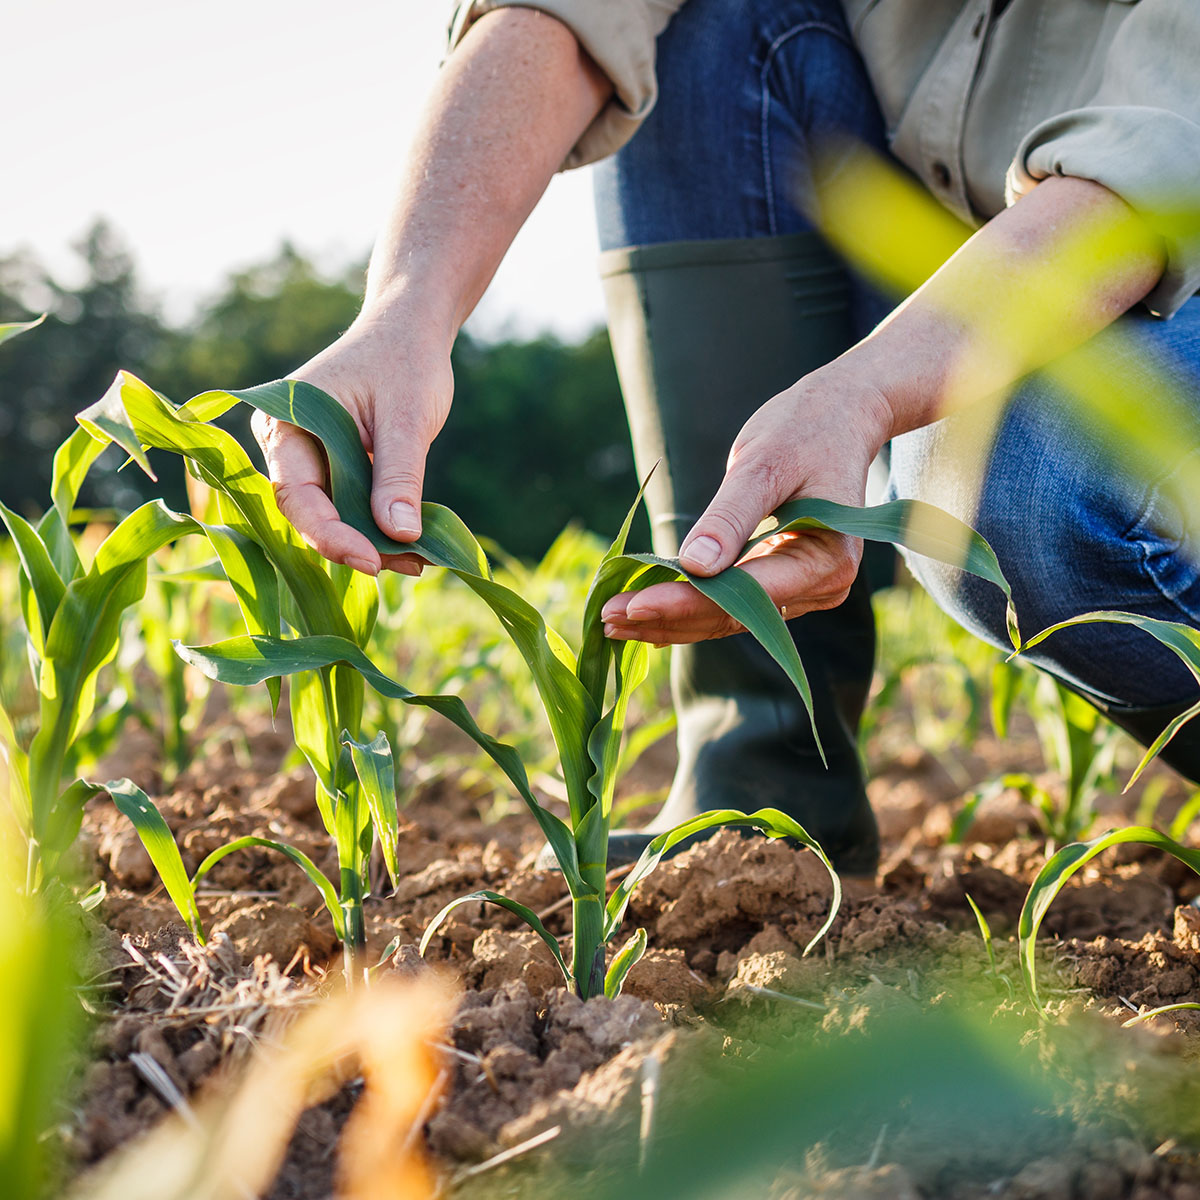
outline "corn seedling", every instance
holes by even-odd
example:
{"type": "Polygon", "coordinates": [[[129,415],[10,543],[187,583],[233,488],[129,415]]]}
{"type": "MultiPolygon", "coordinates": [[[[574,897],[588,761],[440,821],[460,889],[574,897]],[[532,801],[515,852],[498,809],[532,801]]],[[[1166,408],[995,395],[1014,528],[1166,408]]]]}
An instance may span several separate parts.
{"type": "MultiPolygon", "coordinates": [[[[97,675],[117,655],[123,613],[142,598],[146,586],[148,557],[181,534],[203,531],[199,524],[152,501],[128,516],[100,541],[86,567],[69,529],[80,484],[104,446],[82,430],[76,430],[57,451],[53,462],[51,507],[35,524],[0,504],[0,517],[11,536],[20,563],[19,594],[31,679],[37,694],[36,721],[17,722],[8,711],[0,710],[0,747],[6,759],[10,800],[26,856],[25,887],[32,893],[53,873],[78,832],[85,800],[105,789],[78,777],[63,787],[70,765],[89,756],[88,737],[112,737],[123,709],[97,707],[97,675]]],[[[0,327],[0,341],[38,323],[0,327]]],[[[242,547],[227,538],[230,562],[242,559],[242,547]]]]}
{"type": "MultiPolygon", "coordinates": [[[[770,837],[790,837],[819,854],[833,881],[834,903],[814,942],[826,931],[839,903],[840,885],[822,850],[800,825],[776,810],[711,812],[657,837],[610,897],[606,897],[607,844],[621,744],[633,691],[647,674],[649,648],[636,641],[617,646],[604,637],[600,611],[612,595],[686,577],[675,560],[624,552],[634,508],[601,563],[586,599],[578,656],[525,598],[495,579],[481,546],[456,516],[438,505],[424,505],[422,538],[400,546],[377,529],[369,508],[370,465],[353,421],[340,405],[311,385],[285,381],[237,393],[208,393],[177,412],[142,385],[127,379],[112,391],[104,420],[131,453],[143,443],[185,450],[209,482],[229,488],[232,476],[203,457],[198,449],[223,436],[200,423],[241,399],[318,437],[326,449],[331,495],[344,521],[361,531],[383,552],[411,551],[452,572],[492,609],[533,675],[558,751],[569,811],[567,824],[537,801],[518,753],[482,732],[458,697],[416,695],[375,667],[355,638],[293,623],[297,637],[258,633],[203,647],[180,647],[180,654],[216,679],[245,686],[288,675],[352,669],[386,698],[439,711],[468,733],[496,762],[529,808],[555,853],[572,898],[574,938],[571,964],[532,910],[499,893],[479,892],[455,901],[430,924],[424,946],[454,906],[480,899],[516,912],[545,940],[569,984],[583,997],[616,993],[645,942],[638,931],[605,972],[605,947],[619,931],[632,890],[653,870],[665,852],[689,835],[718,826],[754,827],[770,837]],[[114,416],[113,400],[120,401],[122,416],[114,416]]],[[[815,499],[786,504],[751,542],[812,528],[832,529],[855,536],[898,541],[912,549],[960,565],[1008,590],[990,549],[972,530],[930,506],[903,501],[863,511],[815,499]]],[[[810,691],[791,639],[771,599],[745,571],[690,581],[752,633],[788,674],[812,714],[810,691]]],[[[239,489],[255,488],[262,508],[270,485],[241,467],[232,478],[239,489]]],[[[1019,644],[1010,604],[1013,645],[1019,644]]]]}
{"type": "MultiPolygon", "coordinates": [[[[1062,781],[1062,797],[1060,801],[1028,775],[1011,775],[1002,782],[1004,787],[1015,787],[1038,809],[1051,854],[1055,845],[1075,841],[1087,831],[1095,818],[1094,799],[1113,781],[1114,761],[1122,734],[1094,706],[1051,676],[1036,672],[1031,690],[1022,686],[1034,673],[1011,663],[998,665],[993,674],[992,720],[998,736],[1005,738],[1012,706],[1020,693],[1030,691],[1026,700],[1046,762],[1055,769],[1062,781]]],[[[975,809],[968,801],[963,819],[968,822],[975,809]]],[[[1024,649],[1040,639],[1032,639],[1024,649]]]]}
{"type": "MultiPolygon", "coordinates": [[[[379,605],[374,580],[325,561],[304,545],[279,512],[268,480],[256,472],[233,436],[197,417],[215,418],[237,402],[235,397],[221,392],[198,397],[192,409],[179,410],[134,377],[121,373],[103,399],[78,417],[96,449],[114,441],[147,471],[144,446],[168,450],[184,456],[195,475],[215,493],[216,510],[226,524],[212,524],[154,509],[175,532],[203,532],[216,551],[222,571],[233,589],[248,633],[278,640],[285,629],[304,639],[334,637],[357,649],[369,639],[379,605]]],[[[398,823],[392,754],[385,736],[369,740],[360,732],[364,690],[363,678],[355,669],[331,661],[274,673],[267,681],[273,707],[280,697],[280,674],[294,674],[289,700],[296,744],[316,773],[316,805],[339,854],[339,883],[336,889],[305,854],[276,840],[256,837],[239,838],[208,855],[189,880],[169,830],[149,799],[137,789],[108,787],[119,807],[134,823],[181,914],[199,939],[204,937],[194,895],[200,882],[225,856],[253,846],[279,852],[300,867],[319,892],[345,949],[349,981],[357,977],[365,935],[362,906],[368,885],[368,860],[377,837],[392,881],[396,877],[395,834],[398,823]]]]}
{"type": "MultiPolygon", "coordinates": [[[[1163,850],[1200,873],[1200,851],[1183,846],[1176,838],[1149,827],[1132,826],[1110,831],[1093,840],[1066,845],[1051,857],[1033,883],[1023,905],[1018,928],[1022,975],[1032,1003],[1042,1011],[1036,980],[1035,944],[1038,931],[1047,910],[1068,878],[1086,863],[1109,847],[1121,844],[1140,844],[1163,850]]],[[[1178,656],[1200,684],[1200,632],[1186,625],[1118,611],[1102,610],[1083,614],[1052,626],[1031,637],[1023,648],[1032,648],[1061,629],[1075,625],[1106,622],[1131,625],[1148,633],[1178,656]]],[[[1134,783],[1148,765],[1187,722],[1200,713],[1199,700],[1171,720],[1145,752],[1125,788],[1134,783]]],[[[1185,808],[1184,828],[1192,814],[1185,808]]]]}

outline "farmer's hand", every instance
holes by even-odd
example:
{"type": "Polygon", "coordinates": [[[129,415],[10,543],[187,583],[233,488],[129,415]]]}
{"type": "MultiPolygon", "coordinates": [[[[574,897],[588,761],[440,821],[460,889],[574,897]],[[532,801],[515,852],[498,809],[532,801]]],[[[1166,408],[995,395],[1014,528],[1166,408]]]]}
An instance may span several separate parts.
{"type": "MultiPolygon", "coordinates": [[[[448,336],[426,336],[415,323],[383,321],[364,315],[338,340],[294,373],[294,378],[316,385],[337,398],[353,417],[373,464],[372,513],[381,530],[399,542],[411,542],[421,535],[420,511],[425,461],[430,444],[446,420],[453,391],[448,336]]],[[[363,534],[342,522],[327,492],[324,454],[315,439],[298,427],[255,412],[253,430],[261,447],[280,510],[310,545],[327,558],[374,576],[383,568],[413,575],[421,574],[422,560],[415,555],[381,555],[363,534]]]]}
{"type": "MultiPolygon", "coordinates": [[[[869,462],[887,440],[969,405],[1004,395],[1016,381],[1093,336],[1148,293],[1164,272],[1164,240],[1118,196],[1090,180],[1051,176],[984,225],[864,341],[769,402],[746,423],[732,450],[726,477],[711,505],[684,541],[680,561],[688,572],[706,577],[732,565],[759,521],[787,499],[807,495],[861,506],[869,462]]],[[[845,598],[861,557],[861,544],[831,532],[807,532],[770,539],[742,562],[789,618],[810,610],[834,607],[845,598]]],[[[660,643],[691,642],[738,632],[739,627],[687,583],[672,583],[614,597],[603,611],[608,636],[660,643]]]]}
{"type": "MultiPolygon", "coordinates": [[[[398,541],[413,541],[419,536],[421,491],[426,452],[447,417],[453,388],[449,356],[452,339],[479,299],[519,229],[571,149],[612,95],[613,87],[564,23],[534,8],[504,7],[481,15],[444,63],[418,124],[395,203],[371,256],[364,311],[348,332],[294,375],[334,395],[352,415],[374,464],[372,511],[380,529],[398,541]]],[[[258,417],[254,425],[282,511],[311,545],[326,557],[375,575],[381,567],[419,574],[420,560],[414,555],[380,556],[367,539],[342,522],[325,490],[324,462],[315,441],[293,426],[258,417]]]]}
{"type": "MultiPolygon", "coordinates": [[[[732,448],[725,478],[711,504],[684,540],[679,559],[689,573],[709,577],[737,562],[742,548],[762,519],[784,502],[805,495],[861,506],[869,464],[891,433],[891,411],[885,397],[853,367],[850,355],[808,376],[761,407],[743,427],[732,448]]],[[[788,618],[843,602],[856,575],[862,552],[862,541],[829,531],[805,531],[772,538],[756,547],[739,565],[759,581],[788,618]]],[[[602,610],[606,634],[613,639],[682,644],[738,633],[744,628],[688,583],[662,584],[614,597],[602,610]]]]}

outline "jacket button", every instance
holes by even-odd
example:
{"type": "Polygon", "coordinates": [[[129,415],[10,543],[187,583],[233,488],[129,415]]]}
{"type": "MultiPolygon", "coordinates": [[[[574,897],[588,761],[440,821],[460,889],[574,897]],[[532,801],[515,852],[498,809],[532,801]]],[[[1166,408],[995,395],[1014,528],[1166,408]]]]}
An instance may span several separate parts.
{"type": "Polygon", "coordinates": [[[931,168],[932,176],[937,186],[944,189],[950,186],[951,180],[951,173],[949,167],[943,162],[939,160],[932,163],[931,168]]]}

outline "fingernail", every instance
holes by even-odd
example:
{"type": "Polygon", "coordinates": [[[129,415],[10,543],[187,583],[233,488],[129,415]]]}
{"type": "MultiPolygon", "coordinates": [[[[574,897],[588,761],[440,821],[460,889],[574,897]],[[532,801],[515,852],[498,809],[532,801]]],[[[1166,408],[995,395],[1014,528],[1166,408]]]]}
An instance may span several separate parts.
{"type": "Polygon", "coordinates": [[[393,534],[419,535],[420,529],[420,518],[413,505],[406,502],[394,502],[389,508],[389,517],[393,534]]]}
{"type": "Polygon", "coordinates": [[[625,605],[620,603],[611,601],[604,606],[601,612],[601,617],[603,621],[622,620],[625,616],[625,605]]]}
{"type": "Polygon", "coordinates": [[[703,535],[690,543],[680,556],[681,560],[685,559],[689,562],[704,570],[710,570],[716,565],[721,554],[721,545],[711,536],[703,535]]]}
{"type": "Polygon", "coordinates": [[[345,564],[355,570],[373,577],[378,575],[379,567],[368,560],[358,557],[350,556],[345,559],[345,564]]]}
{"type": "Polygon", "coordinates": [[[661,611],[654,608],[638,605],[635,611],[627,612],[627,620],[638,623],[660,621],[663,615],[661,611]]]}
{"type": "Polygon", "coordinates": [[[424,569],[420,564],[410,563],[399,563],[392,569],[397,572],[412,577],[419,577],[424,569]]]}

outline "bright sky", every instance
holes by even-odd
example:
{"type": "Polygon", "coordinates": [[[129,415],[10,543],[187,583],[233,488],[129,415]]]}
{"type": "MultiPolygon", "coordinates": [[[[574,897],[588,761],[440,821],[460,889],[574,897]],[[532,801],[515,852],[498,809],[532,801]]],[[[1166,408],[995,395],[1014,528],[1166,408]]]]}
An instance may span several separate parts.
{"type": "MultiPolygon", "coordinates": [[[[325,0],[41,0],[8,8],[0,41],[0,109],[6,125],[0,183],[0,255],[26,247],[62,276],[73,262],[68,247],[96,215],[109,217],[134,250],[146,287],[178,318],[217,289],[226,271],[269,257],[285,236],[330,268],[366,255],[387,206],[420,105],[442,55],[448,0],[355,0],[335,8],[325,0]]],[[[473,321],[476,332],[526,334],[545,328],[573,338],[602,320],[587,172],[558,178],[518,239],[473,321]]]]}

